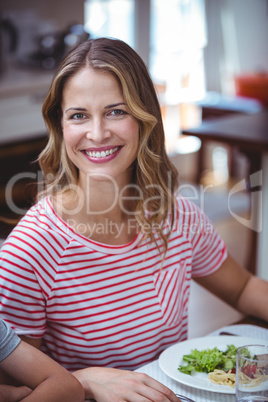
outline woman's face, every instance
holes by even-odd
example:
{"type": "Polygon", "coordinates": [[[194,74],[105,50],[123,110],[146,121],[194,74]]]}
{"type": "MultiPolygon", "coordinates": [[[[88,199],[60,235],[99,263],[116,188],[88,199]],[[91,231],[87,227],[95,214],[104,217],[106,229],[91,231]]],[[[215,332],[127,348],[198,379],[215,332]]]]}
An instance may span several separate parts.
{"type": "Polygon", "coordinates": [[[116,79],[112,74],[104,72],[97,72],[89,68],[83,68],[68,80],[63,90],[62,103],[62,129],[67,153],[70,159],[79,170],[79,181],[89,175],[94,180],[115,180],[125,185],[129,183],[131,179],[133,161],[136,159],[139,143],[139,123],[130,113],[125,103],[121,89],[116,79]]]}

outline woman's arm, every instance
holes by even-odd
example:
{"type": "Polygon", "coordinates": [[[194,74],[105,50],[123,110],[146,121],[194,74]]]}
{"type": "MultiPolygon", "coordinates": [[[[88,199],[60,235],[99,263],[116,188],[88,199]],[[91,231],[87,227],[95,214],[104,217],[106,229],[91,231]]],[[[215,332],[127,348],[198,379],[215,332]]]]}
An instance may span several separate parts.
{"type": "Polygon", "coordinates": [[[194,278],[198,283],[231,305],[238,310],[245,314],[259,318],[268,322],[268,282],[251,274],[243,268],[229,255],[219,270],[208,276],[200,278],[194,278]]]}
{"type": "Polygon", "coordinates": [[[34,390],[21,401],[28,402],[62,402],[83,402],[85,399],[84,392],[82,387],[74,376],[53,360],[39,350],[25,342],[22,341],[9,356],[4,359],[1,363],[1,367],[4,371],[22,384],[23,384],[34,390]]]}

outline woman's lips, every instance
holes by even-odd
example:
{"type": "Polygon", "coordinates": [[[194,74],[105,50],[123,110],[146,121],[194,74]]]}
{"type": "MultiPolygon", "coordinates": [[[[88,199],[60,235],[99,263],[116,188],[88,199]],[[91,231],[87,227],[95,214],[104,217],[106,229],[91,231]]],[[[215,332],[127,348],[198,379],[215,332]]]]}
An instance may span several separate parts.
{"type": "Polygon", "coordinates": [[[105,147],[107,148],[91,149],[85,150],[84,152],[88,159],[96,163],[100,163],[109,161],[115,157],[118,154],[122,147],[121,146],[117,146],[112,148],[105,147]]]}

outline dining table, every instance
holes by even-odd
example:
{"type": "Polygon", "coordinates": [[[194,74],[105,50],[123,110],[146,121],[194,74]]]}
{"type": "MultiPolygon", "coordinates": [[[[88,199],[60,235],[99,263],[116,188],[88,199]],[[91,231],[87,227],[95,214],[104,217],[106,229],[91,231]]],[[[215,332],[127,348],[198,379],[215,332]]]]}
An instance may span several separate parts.
{"type": "MultiPolygon", "coordinates": [[[[160,358],[149,363],[137,369],[136,372],[144,373],[159,381],[170,389],[176,394],[190,398],[193,402],[235,402],[235,388],[230,388],[230,392],[215,392],[211,390],[206,390],[207,386],[202,387],[202,383],[200,386],[191,386],[187,385],[179,379],[175,379],[166,372],[161,367],[160,363],[161,359],[161,354],[160,358]]],[[[196,341],[196,346],[201,345],[206,339],[209,343],[211,338],[215,341],[215,336],[220,346],[223,336],[232,339],[236,339],[236,337],[245,337],[253,339],[256,343],[268,345],[268,324],[249,317],[244,319],[240,322],[232,325],[224,326],[212,332],[201,338],[191,339],[192,344],[196,341]]],[[[179,356],[174,356],[174,359],[178,359],[178,367],[180,363],[179,356]]],[[[187,345],[187,341],[183,341],[181,345],[187,345]]],[[[175,363],[171,361],[170,364],[175,363]]]]}
{"type": "Polygon", "coordinates": [[[229,196],[236,191],[243,190],[248,190],[251,194],[251,218],[243,223],[249,227],[254,235],[253,240],[254,247],[251,251],[252,258],[250,263],[252,272],[258,276],[268,280],[268,268],[267,264],[268,256],[268,251],[267,247],[268,241],[268,108],[264,108],[256,113],[244,114],[237,114],[203,121],[199,126],[182,129],[182,134],[194,136],[200,138],[202,143],[210,141],[223,143],[239,149],[242,153],[246,155],[249,161],[249,170],[248,177],[242,180],[229,190],[229,196]]]}

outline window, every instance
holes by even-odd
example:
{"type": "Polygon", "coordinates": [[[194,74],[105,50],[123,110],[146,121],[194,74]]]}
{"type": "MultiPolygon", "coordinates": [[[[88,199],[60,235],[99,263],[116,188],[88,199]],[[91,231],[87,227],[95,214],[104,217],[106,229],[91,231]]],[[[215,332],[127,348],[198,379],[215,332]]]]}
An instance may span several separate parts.
{"type": "Polygon", "coordinates": [[[134,47],[134,0],[87,0],[85,3],[85,30],[91,34],[91,38],[102,37],[111,37],[123,40],[128,43],[132,47],[134,47]]]}
{"type": "Polygon", "coordinates": [[[205,90],[205,83],[203,49],[207,41],[206,36],[205,7],[204,0],[168,0],[164,2],[161,0],[151,0],[151,34],[150,71],[154,82],[159,83],[161,88],[165,87],[165,92],[161,97],[164,113],[164,122],[167,141],[167,147],[169,152],[173,152],[176,148],[176,143],[179,137],[180,129],[188,125],[197,123],[200,116],[199,110],[190,104],[204,96],[205,90]]]}
{"type": "Polygon", "coordinates": [[[163,115],[167,140],[168,151],[174,149],[174,145],[178,138],[181,128],[185,125],[184,120],[192,120],[192,116],[185,118],[182,104],[204,97],[205,87],[203,49],[206,44],[205,13],[204,0],[85,0],[85,28],[90,34],[92,38],[103,36],[115,37],[124,40],[140,54],[148,66],[153,80],[160,90],[159,94],[163,115]],[[150,26],[148,33],[146,24],[150,26]]]}

